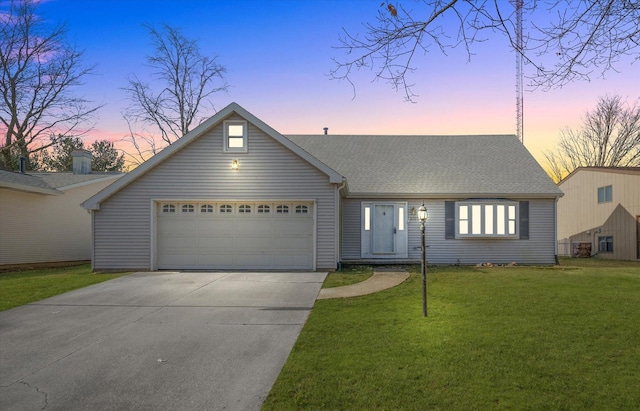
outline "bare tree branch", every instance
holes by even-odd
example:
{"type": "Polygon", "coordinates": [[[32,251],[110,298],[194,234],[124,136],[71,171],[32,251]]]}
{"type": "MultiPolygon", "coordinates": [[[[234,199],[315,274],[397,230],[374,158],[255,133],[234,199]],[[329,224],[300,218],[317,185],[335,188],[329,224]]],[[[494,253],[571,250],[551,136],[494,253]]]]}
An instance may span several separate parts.
{"type": "Polygon", "coordinates": [[[578,167],[592,166],[605,167],[640,167],[640,107],[638,103],[626,106],[620,96],[607,96],[599,98],[596,109],[585,114],[582,127],[576,130],[566,129],[561,132],[560,140],[557,148],[553,151],[546,151],[544,155],[553,180],[559,181],[578,167]]]}
{"type": "Polygon", "coordinates": [[[355,71],[365,68],[373,72],[375,80],[385,80],[396,90],[403,90],[406,100],[414,101],[417,96],[412,90],[413,86],[409,79],[417,69],[415,62],[418,55],[428,56],[434,49],[445,55],[451,50],[462,46],[470,61],[476,43],[486,41],[492,32],[504,35],[513,49],[521,54],[526,65],[530,67],[528,77],[531,87],[546,89],[560,87],[575,80],[588,80],[595,75],[603,76],[610,70],[615,70],[622,60],[637,61],[640,57],[640,4],[631,0],[556,0],[523,2],[522,9],[530,24],[530,29],[524,34],[522,51],[518,48],[515,24],[515,9],[512,2],[500,0],[424,0],[411,2],[412,8],[405,6],[409,1],[405,0],[379,8],[375,22],[363,24],[364,34],[354,34],[344,29],[338,39],[339,45],[335,48],[344,52],[343,58],[334,58],[334,65],[329,74],[332,79],[345,80],[356,90],[352,77],[355,71]]]}
{"type": "Polygon", "coordinates": [[[73,93],[75,89],[83,84],[81,79],[94,73],[94,67],[82,65],[84,53],[66,41],[66,25],[49,26],[37,16],[37,2],[30,0],[12,0],[7,14],[0,19],[0,112],[0,131],[2,135],[0,167],[11,168],[17,163],[16,154],[26,157],[28,167],[30,155],[51,145],[46,142],[48,136],[60,134],[81,136],[93,126],[83,126],[101,106],[88,106],[88,100],[73,93]]]}
{"type": "Polygon", "coordinates": [[[226,69],[217,62],[217,56],[211,57],[201,54],[197,41],[185,37],[177,28],[164,24],[159,30],[151,26],[146,26],[152,41],[153,51],[147,58],[147,63],[154,71],[151,83],[144,82],[136,76],[131,76],[125,89],[131,103],[124,116],[129,126],[130,132],[126,139],[134,144],[137,160],[144,160],[151,154],[155,154],[157,149],[168,146],[190,131],[191,126],[200,124],[206,117],[201,114],[204,105],[209,103],[208,99],[214,94],[229,89],[224,77],[226,69]],[[150,126],[156,131],[152,134],[135,130],[150,126]],[[153,85],[159,85],[159,90],[154,90],[153,85]]]}

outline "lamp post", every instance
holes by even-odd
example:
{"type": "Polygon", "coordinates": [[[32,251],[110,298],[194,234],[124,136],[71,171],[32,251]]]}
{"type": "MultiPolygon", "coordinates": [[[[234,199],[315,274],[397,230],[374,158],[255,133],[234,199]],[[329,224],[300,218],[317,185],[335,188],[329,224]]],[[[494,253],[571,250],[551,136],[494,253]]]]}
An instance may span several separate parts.
{"type": "Polygon", "coordinates": [[[423,317],[427,317],[427,280],[426,255],[425,232],[425,223],[428,218],[428,213],[426,208],[423,203],[418,209],[417,215],[421,225],[421,262],[422,284],[422,305],[423,317]]]}

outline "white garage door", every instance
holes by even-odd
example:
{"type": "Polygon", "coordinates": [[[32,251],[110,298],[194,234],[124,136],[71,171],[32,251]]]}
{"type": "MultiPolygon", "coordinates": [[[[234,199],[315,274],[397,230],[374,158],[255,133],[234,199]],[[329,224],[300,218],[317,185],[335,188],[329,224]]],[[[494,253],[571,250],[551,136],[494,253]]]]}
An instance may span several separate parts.
{"type": "Polygon", "coordinates": [[[157,217],[157,268],[163,269],[313,269],[313,239],[314,221],[313,204],[308,202],[164,202],[158,204],[157,217]]]}

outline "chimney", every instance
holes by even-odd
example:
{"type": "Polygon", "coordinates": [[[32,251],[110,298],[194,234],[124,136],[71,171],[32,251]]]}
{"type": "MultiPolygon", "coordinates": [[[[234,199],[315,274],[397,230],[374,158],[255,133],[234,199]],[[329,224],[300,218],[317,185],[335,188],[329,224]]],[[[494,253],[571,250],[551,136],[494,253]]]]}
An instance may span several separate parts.
{"type": "Polygon", "coordinates": [[[328,133],[328,129],[329,129],[328,127],[324,127],[323,129],[324,131],[324,135],[327,135],[328,133]]]}
{"type": "Polygon", "coordinates": [[[71,153],[72,159],[72,166],[73,174],[90,174],[91,172],[92,155],[89,151],[82,149],[75,150],[71,153]]]}
{"type": "Polygon", "coordinates": [[[24,156],[20,156],[19,159],[19,167],[20,173],[24,174],[25,173],[26,159],[24,156]]]}

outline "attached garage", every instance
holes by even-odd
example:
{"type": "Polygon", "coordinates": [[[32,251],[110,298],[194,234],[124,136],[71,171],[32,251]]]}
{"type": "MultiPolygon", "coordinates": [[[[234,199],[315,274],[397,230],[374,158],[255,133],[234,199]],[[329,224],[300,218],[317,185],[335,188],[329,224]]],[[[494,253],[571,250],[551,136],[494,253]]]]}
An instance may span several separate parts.
{"type": "Polygon", "coordinates": [[[296,201],[251,201],[233,202],[229,201],[174,201],[156,203],[157,269],[243,269],[270,270],[314,270],[314,206],[312,202],[296,201]]]}

